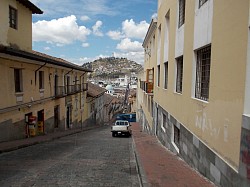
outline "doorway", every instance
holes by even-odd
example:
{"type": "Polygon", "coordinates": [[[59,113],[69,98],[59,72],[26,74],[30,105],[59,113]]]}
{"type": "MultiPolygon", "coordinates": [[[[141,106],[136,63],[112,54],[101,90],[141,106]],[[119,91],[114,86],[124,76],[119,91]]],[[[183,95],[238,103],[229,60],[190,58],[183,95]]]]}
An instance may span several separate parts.
{"type": "Polygon", "coordinates": [[[72,112],[72,108],[70,104],[68,107],[67,105],[66,118],[66,127],[69,128],[70,128],[70,127],[72,120],[72,116],[71,118],[72,112]]]}
{"type": "Polygon", "coordinates": [[[59,105],[58,105],[54,107],[54,128],[58,128],[59,126],[59,122],[60,118],[59,113],[60,115],[60,110],[59,105]]]}
{"type": "Polygon", "coordinates": [[[41,110],[37,112],[37,120],[38,130],[37,128],[38,132],[39,133],[44,133],[44,110],[41,110]]]}

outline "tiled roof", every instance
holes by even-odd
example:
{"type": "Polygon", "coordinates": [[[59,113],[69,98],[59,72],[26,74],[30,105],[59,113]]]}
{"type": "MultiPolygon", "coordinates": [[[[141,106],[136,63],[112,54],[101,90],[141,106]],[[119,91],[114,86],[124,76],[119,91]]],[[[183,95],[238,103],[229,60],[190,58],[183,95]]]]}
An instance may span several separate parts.
{"type": "Polygon", "coordinates": [[[35,51],[30,51],[32,52],[25,51],[7,46],[0,45],[0,53],[8,54],[9,55],[24,58],[26,59],[38,61],[43,63],[52,64],[58,66],[66,67],[67,68],[71,68],[77,70],[88,72],[92,72],[91,70],[87,69],[75,64],[69,62],[63,59],[55,57],[53,57],[49,55],[35,51]]]}
{"type": "Polygon", "coordinates": [[[28,0],[16,0],[27,8],[31,10],[33,14],[43,14],[43,11],[40,9],[38,7],[28,0]]]}
{"type": "Polygon", "coordinates": [[[104,99],[105,105],[109,105],[115,97],[110,95],[111,94],[106,94],[106,92],[104,95],[104,99]]]}
{"type": "Polygon", "coordinates": [[[87,95],[91,97],[98,97],[98,96],[103,94],[107,91],[106,89],[94,84],[90,82],[88,82],[88,88],[87,95]]]}

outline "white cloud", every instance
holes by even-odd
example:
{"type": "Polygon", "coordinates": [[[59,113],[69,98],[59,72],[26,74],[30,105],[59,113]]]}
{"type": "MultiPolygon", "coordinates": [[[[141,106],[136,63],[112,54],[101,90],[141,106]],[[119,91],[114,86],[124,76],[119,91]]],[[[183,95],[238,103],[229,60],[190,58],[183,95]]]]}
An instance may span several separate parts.
{"type": "Polygon", "coordinates": [[[131,38],[144,39],[145,36],[147,32],[149,25],[146,21],[141,21],[141,22],[137,24],[132,20],[134,19],[129,19],[131,20],[125,20],[122,24],[122,29],[126,36],[126,37],[131,38]]]}
{"type": "Polygon", "coordinates": [[[99,30],[101,27],[103,23],[101,22],[103,21],[98,20],[92,28],[93,30],[93,34],[97,36],[103,36],[103,33],[99,30]]]}
{"type": "Polygon", "coordinates": [[[144,62],[144,52],[130,52],[126,53],[114,53],[114,56],[117,57],[121,57],[126,58],[130,60],[134,61],[140,64],[143,64],[144,62]]]}
{"type": "Polygon", "coordinates": [[[89,47],[89,43],[82,43],[82,47],[87,48],[85,47],[89,47]]]}
{"type": "Polygon", "coordinates": [[[82,16],[81,16],[80,20],[85,21],[91,20],[89,19],[91,18],[86,15],[82,16]]]}
{"type": "Polygon", "coordinates": [[[32,24],[33,28],[33,41],[45,41],[49,43],[55,43],[59,45],[65,45],[70,44],[74,41],[85,41],[87,36],[92,32],[89,29],[84,26],[79,26],[76,21],[76,16],[72,15],[70,16],[52,20],[50,21],[44,21],[46,20],[36,22],[32,24]]]}
{"type": "Polygon", "coordinates": [[[125,37],[124,34],[119,31],[110,31],[106,34],[112,39],[115,40],[119,40],[125,37]]]}
{"type": "Polygon", "coordinates": [[[117,49],[122,51],[125,52],[143,52],[143,50],[142,43],[141,43],[137,41],[133,41],[132,43],[131,39],[127,38],[126,38],[122,40],[121,41],[118,45],[117,43],[117,48],[116,46],[117,49]]]}
{"type": "Polygon", "coordinates": [[[127,38],[131,38],[143,40],[145,38],[147,31],[149,27],[149,24],[145,21],[141,21],[140,23],[136,23],[132,20],[134,19],[129,19],[131,20],[126,20],[122,22],[122,27],[121,31],[117,30],[118,31],[109,31],[107,34],[110,38],[114,40],[118,40],[122,39],[126,37],[127,38]]]}

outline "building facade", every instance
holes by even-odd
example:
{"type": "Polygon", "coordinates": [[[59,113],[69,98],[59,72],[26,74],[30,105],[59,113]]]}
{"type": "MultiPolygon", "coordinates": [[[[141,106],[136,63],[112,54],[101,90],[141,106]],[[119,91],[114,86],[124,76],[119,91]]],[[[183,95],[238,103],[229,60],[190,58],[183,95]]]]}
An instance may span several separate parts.
{"type": "Polygon", "coordinates": [[[194,0],[190,1],[184,0],[158,0],[158,16],[156,26],[154,21],[152,21],[143,44],[145,51],[145,61],[144,74],[139,85],[143,93],[141,102],[146,106],[141,105],[142,113],[142,123],[150,133],[156,135],[163,145],[181,157],[190,165],[195,168],[202,174],[219,186],[250,186],[250,180],[250,87],[250,47],[249,30],[250,20],[249,11],[250,7],[249,0],[237,1],[194,0]],[[153,116],[149,115],[148,99],[153,93],[153,116]],[[151,75],[153,73],[153,89],[150,91],[151,75]]]}
{"type": "Polygon", "coordinates": [[[14,140],[56,131],[79,127],[87,119],[84,119],[84,108],[86,101],[87,82],[86,82],[88,70],[59,58],[57,58],[41,53],[32,50],[32,14],[42,14],[41,10],[29,1],[13,0],[4,0],[0,2],[0,12],[1,16],[0,25],[0,69],[1,77],[0,81],[1,85],[0,91],[1,95],[0,102],[0,142],[14,140]]]}

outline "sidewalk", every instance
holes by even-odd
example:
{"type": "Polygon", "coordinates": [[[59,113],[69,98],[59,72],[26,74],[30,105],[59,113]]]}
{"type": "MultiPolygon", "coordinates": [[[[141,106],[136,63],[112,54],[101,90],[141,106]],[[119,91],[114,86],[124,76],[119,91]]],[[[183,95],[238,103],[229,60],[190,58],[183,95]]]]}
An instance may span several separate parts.
{"type": "Polygon", "coordinates": [[[214,187],[216,186],[203,177],[190,167],[183,161],[177,156],[172,153],[160,144],[156,137],[141,131],[141,126],[136,122],[132,124],[133,140],[135,145],[136,155],[140,169],[139,169],[141,176],[143,187],[198,187],[214,187]]]}
{"type": "Polygon", "coordinates": [[[0,145],[0,154],[4,152],[7,152],[25,147],[33,145],[40,143],[49,141],[60,138],[60,137],[67,136],[73,134],[78,133],[82,131],[86,131],[91,129],[99,127],[100,126],[95,125],[95,126],[79,128],[75,129],[71,129],[63,131],[53,132],[55,133],[49,133],[45,135],[42,135],[28,138],[24,139],[17,140],[6,142],[1,142],[0,145]]]}

